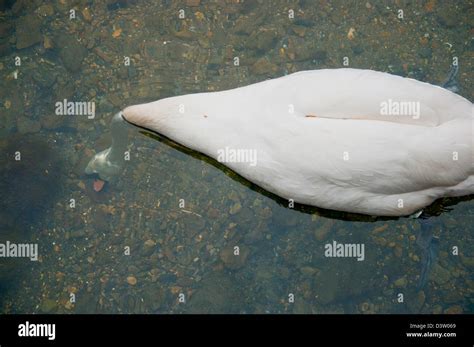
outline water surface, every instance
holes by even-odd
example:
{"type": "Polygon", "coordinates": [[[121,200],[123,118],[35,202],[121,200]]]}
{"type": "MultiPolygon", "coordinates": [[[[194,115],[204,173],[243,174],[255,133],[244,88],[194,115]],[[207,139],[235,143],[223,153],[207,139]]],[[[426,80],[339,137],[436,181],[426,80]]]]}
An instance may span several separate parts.
{"type": "Polygon", "coordinates": [[[472,2],[294,1],[104,1],[98,2],[57,0],[49,1],[11,1],[0,11],[0,120],[1,178],[0,241],[38,243],[40,260],[0,259],[0,313],[412,313],[473,312],[473,247],[474,203],[470,198],[440,201],[429,209],[434,214],[433,235],[439,238],[438,253],[425,286],[418,290],[421,250],[416,241],[420,226],[417,220],[375,218],[300,206],[289,208],[287,202],[259,189],[226,168],[194,152],[183,150],[156,136],[135,132],[130,147],[131,159],[123,174],[99,192],[93,191],[93,177],[84,176],[84,167],[95,152],[109,146],[108,124],[113,114],[125,106],[186,93],[224,90],[303,70],[342,67],[346,57],[350,67],[384,71],[436,84],[443,82],[455,57],[459,60],[459,93],[472,101],[473,95],[472,2]],[[55,115],[55,103],[65,100],[96,103],[95,118],[55,115]],[[366,259],[324,257],[324,245],[333,242],[364,244],[366,259]],[[23,153],[21,164],[12,160],[16,150],[23,153]]]}

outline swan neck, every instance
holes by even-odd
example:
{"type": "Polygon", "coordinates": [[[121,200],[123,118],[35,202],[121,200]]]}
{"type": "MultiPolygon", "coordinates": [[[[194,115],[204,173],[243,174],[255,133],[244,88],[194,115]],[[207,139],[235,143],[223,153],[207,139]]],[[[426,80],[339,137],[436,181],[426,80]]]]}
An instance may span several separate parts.
{"type": "Polygon", "coordinates": [[[128,124],[123,117],[122,112],[117,112],[119,113],[115,114],[111,121],[110,128],[112,139],[112,144],[110,148],[109,157],[110,162],[117,162],[123,160],[124,154],[128,144],[128,124]]]}

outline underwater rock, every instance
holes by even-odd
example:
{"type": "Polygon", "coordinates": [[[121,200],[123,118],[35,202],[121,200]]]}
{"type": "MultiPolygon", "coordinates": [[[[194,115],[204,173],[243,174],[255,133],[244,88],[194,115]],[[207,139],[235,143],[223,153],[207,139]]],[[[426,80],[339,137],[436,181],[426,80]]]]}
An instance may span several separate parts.
{"type": "Polygon", "coordinates": [[[82,314],[88,314],[97,313],[98,298],[99,299],[101,294],[95,290],[91,292],[84,291],[77,295],[76,300],[75,313],[82,314]]]}
{"type": "Polygon", "coordinates": [[[452,28],[459,24],[459,14],[455,11],[453,10],[451,5],[446,4],[446,6],[440,7],[437,13],[437,19],[439,23],[447,28],[452,28]]]}
{"type": "Polygon", "coordinates": [[[62,61],[66,69],[72,72],[78,72],[81,68],[82,62],[86,55],[86,49],[79,44],[71,44],[65,48],[61,49],[59,54],[62,61]]]}
{"type": "Polygon", "coordinates": [[[188,235],[193,235],[200,231],[204,228],[206,223],[204,218],[201,217],[193,214],[185,214],[181,219],[181,220],[188,235]]]}
{"type": "Polygon", "coordinates": [[[363,53],[364,51],[363,47],[360,45],[356,45],[350,48],[352,49],[352,50],[355,55],[359,55],[363,53]]]}
{"type": "Polygon", "coordinates": [[[146,309],[148,313],[155,313],[165,304],[166,296],[164,290],[161,288],[157,288],[154,286],[148,286],[146,290],[143,292],[142,297],[145,304],[146,309]]]}
{"type": "Polygon", "coordinates": [[[291,27],[294,33],[301,37],[304,37],[306,33],[307,27],[300,25],[295,25],[291,27]]]}
{"type": "Polygon", "coordinates": [[[421,58],[430,59],[432,56],[432,49],[429,47],[423,47],[419,50],[418,54],[421,58]]]}
{"type": "Polygon", "coordinates": [[[41,28],[41,19],[34,14],[30,14],[19,18],[16,23],[16,39],[17,37],[16,48],[19,49],[23,49],[29,47],[42,41],[41,28]]]}
{"type": "Polygon", "coordinates": [[[37,83],[39,87],[43,90],[51,88],[56,81],[58,73],[56,68],[45,64],[39,64],[33,72],[32,76],[33,80],[37,83]]]}
{"type": "Polygon", "coordinates": [[[257,31],[250,35],[249,40],[248,38],[247,48],[254,49],[264,52],[271,50],[275,46],[278,36],[278,32],[274,29],[262,28],[258,31],[257,31]]]}
{"type": "Polygon", "coordinates": [[[379,233],[385,231],[389,226],[388,224],[384,224],[384,225],[379,226],[373,229],[372,233],[379,233]]]}
{"type": "Polygon", "coordinates": [[[43,313],[52,313],[56,310],[58,306],[56,302],[56,301],[46,298],[44,299],[43,299],[40,305],[40,311],[43,313]]]}
{"type": "Polygon", "coordinates": [[[367,302],[363,302],[360,306],[360,311],[364,313],[365,312],[369,311],[370,304],[367,302]]]}
{"type": "Polygon", "coordinates": [[[148,256],[152,254],[156,249],[156,242],[153,240],[149,239],[144,242],[142,254],[144,256],[148,256]]]}
{"type": "Polygon", "coordinates": [[[144,313],[146,309],[145,308],[145,303],[141,300],[143,299],[139,297],[134,294],[129,293],[125,293],[127,294],[122,295],[119,300],[120,310],[119,312],[123,312],[135,314],[144,313]]]}
{"type": "MultiPolygon", "coordinates": [[[[76,88],[72,80],[68,79],[67,81],[63,82],[64,81],[59,81],[54,85],[54,89],[53,94],[54,100],[58,100],[71,99],[71,98],[74,94],[76,90],[76,88]]],[[[69,120],[72,118],[70,117],[64,117],[69,120]]]]}
{"type": "Polygon", "coordinates": [[[242,208],[241,204],[239,203],[241,202],[236,202],[236,203],[232,205],[229,211],[230,214],[233,215],[237,214],[242,208]]]}
{"type": "Polygon", "coordinates": [[[81,12],[82,15],[84,20],[89,23],[92,22],[93,17],[92,16],[90,9],[87,7],[85,7],[81,12]]]}
{"type": "Polygon", "coordinates": [[[135,276],[128,276],[126,280],[128,284],[133,286],[137,284],[137,280],[135,276]]]}
{"type": "Polygon", "coordinates": [[[54,15],[55,9],[54,11],[54,6],[51,4],[46,3],[42,5],[36,10],[37,14],[43,17],[50,17],[54,15]]]}
{"type": "Polygon", "coordinates": [[[325,221],[324,224],[317,229],[314,234],[316,239],[316,240],[321,241],[325,240],[331,231],[335,222],[333,219],[329,219],[325,221]]]}
{"type": "Polygon", "coordinates": [[[432,279],[436,284],[441,285],[447,283],[451,278],[451,272],[438,264],[435,264],[430,275],[430,279],[432,279]]]}
{"type": "Polygon", "coordinates": [[[239,313],[239,307],[244,307],[243,297],[238,289],[240,286],[223,273],[217,273],[203,279],[200,286],[192,296],[189,301],[187,313],[200,314],[210,313],[215,314],[224,314],[239,313]]]}
{"type": "Polygon", "coordinates": [[[79,71],[82,67],[82,63],[87,54],[87,49],[80,43],[77,40],[74,36],[66,34],[62,34],[55,38],[55,43],[59,50],[59,55],[63,64],[67,70],[74,73],[79,71]]]}
{"type": "Polygon", "coordinates": [[[398,258],[402,257],[403,253],[403,248],[399,245],[395,245],[394,249],[393,250],[394,256],[398,258]]]}
{"type": "Polygon", "coordinates": [[[300,271],[304,277],[306,277],[310,278],[319,272],[320,270],[316,268],[309,266],[305,266],[301,268],[300,271]]]}
{"type": "Polygon", "coordinates": [[[234,32],[237,34],[241,34],[248,35],[255,31],[263,21],[264,20],[264,16],[260,16],[256,14],[251,14],[253,15],[245,16],[241,16],[236,20],[234,28],[234,32]]]}
{"type": "Polygon", "coordinates": [[[394,286],[398,288],[403,288],[407,286],[408,282],[407,278],[406,277],[402,277],[394,281],[394,286]]]}
{"type": "Polygon", "coordinates": [[[421,310],[426,300],[426,296],[424,291],[422,289],[417,295],[414,304],[414,306],[412,307],[415,312],[417,312],[421,310]]]}
{"type": "Polygon", "coordinates": [[[209,207],[207,214],[208,218],[213,219],[215,219],[219,217],[220,213],[221,212],[217,209],[212,207],[209,207]]]}
{"type": "Polygon", "coordinates": [[[221,250],[220,254],[220,258],[224,264],[226,268],[233,270],[239,269],[245,265],[248,256],[250,252],[248,247],[240,247],[238,256],[234,254],[234,246],[227,246],[221,250]]]}
{"type": "Polygon", "coordinates": [[[263,57],[259,59],[251,66],[251,68],[250,69],[252,73],[257,75],[268,74],[272,74],[277,72],[278,70],[278,66],[270,62],[267,58],[263,57]]]}

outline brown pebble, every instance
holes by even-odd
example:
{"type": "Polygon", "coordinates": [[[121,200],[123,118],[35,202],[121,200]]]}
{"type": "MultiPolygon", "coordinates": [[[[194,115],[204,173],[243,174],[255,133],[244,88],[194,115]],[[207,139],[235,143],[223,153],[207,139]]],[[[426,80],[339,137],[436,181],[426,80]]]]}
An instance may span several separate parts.
{"type": "Polygon", "coordinates": [[[132,276],[128,276],[127,279],[127,283],[131,285],[135,285],[137,284],[137,280],[136,277],[132,276]]]}
{"type": "Polygon", "coordinates": [[[86,22],[90,22],[92,21],[92,17],[91,12],[89,9],[90,8],[85,7],[82,11],[82,13],[83,17],[86,22]]]}
{"type": "Polygon", "coordinates": [[[388,224],[384,224],[384,225],[378,227],[373,230],[374,233],[377,233],[385,231],[388,227],[389,226],[388,224]]]}
{"type": "Polygon", "coordinates": [[[52,40],[49,36],[45,36],[43,40],[43,45],[45,49],[50,49],[54,48],[54,44],[52,40]]]}

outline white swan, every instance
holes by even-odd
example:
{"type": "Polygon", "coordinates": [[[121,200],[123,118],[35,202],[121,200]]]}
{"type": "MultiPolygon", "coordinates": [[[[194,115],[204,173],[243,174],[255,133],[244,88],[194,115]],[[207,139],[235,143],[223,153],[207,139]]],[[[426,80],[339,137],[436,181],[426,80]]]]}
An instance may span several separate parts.
{"type": "MultiPolygon", "coordinates": [[[[248,162],[226,162],[227,166],[252,182],[282,197],[300,203],[331,209],[372,215],[389,216],[409,215],[432,203],[436,198],[460,196],[474,193],[473,106],[470,101],[443,88],[411,79],[369,70],[349,69],[331,69],[301,72],[239,88],[218,92],[193,94],[163,99],[155,102],[128,107],[114,118],[114,124],[123,118],[132,124],[155,131],[185,146],[219,160],[223,150],[248,150],[257,155],[256,166],[248,162]]],[[[120,171],[122,151],[108,149],[91,160],[86,173],[97,173],[106,179],[120,171]]]]}

